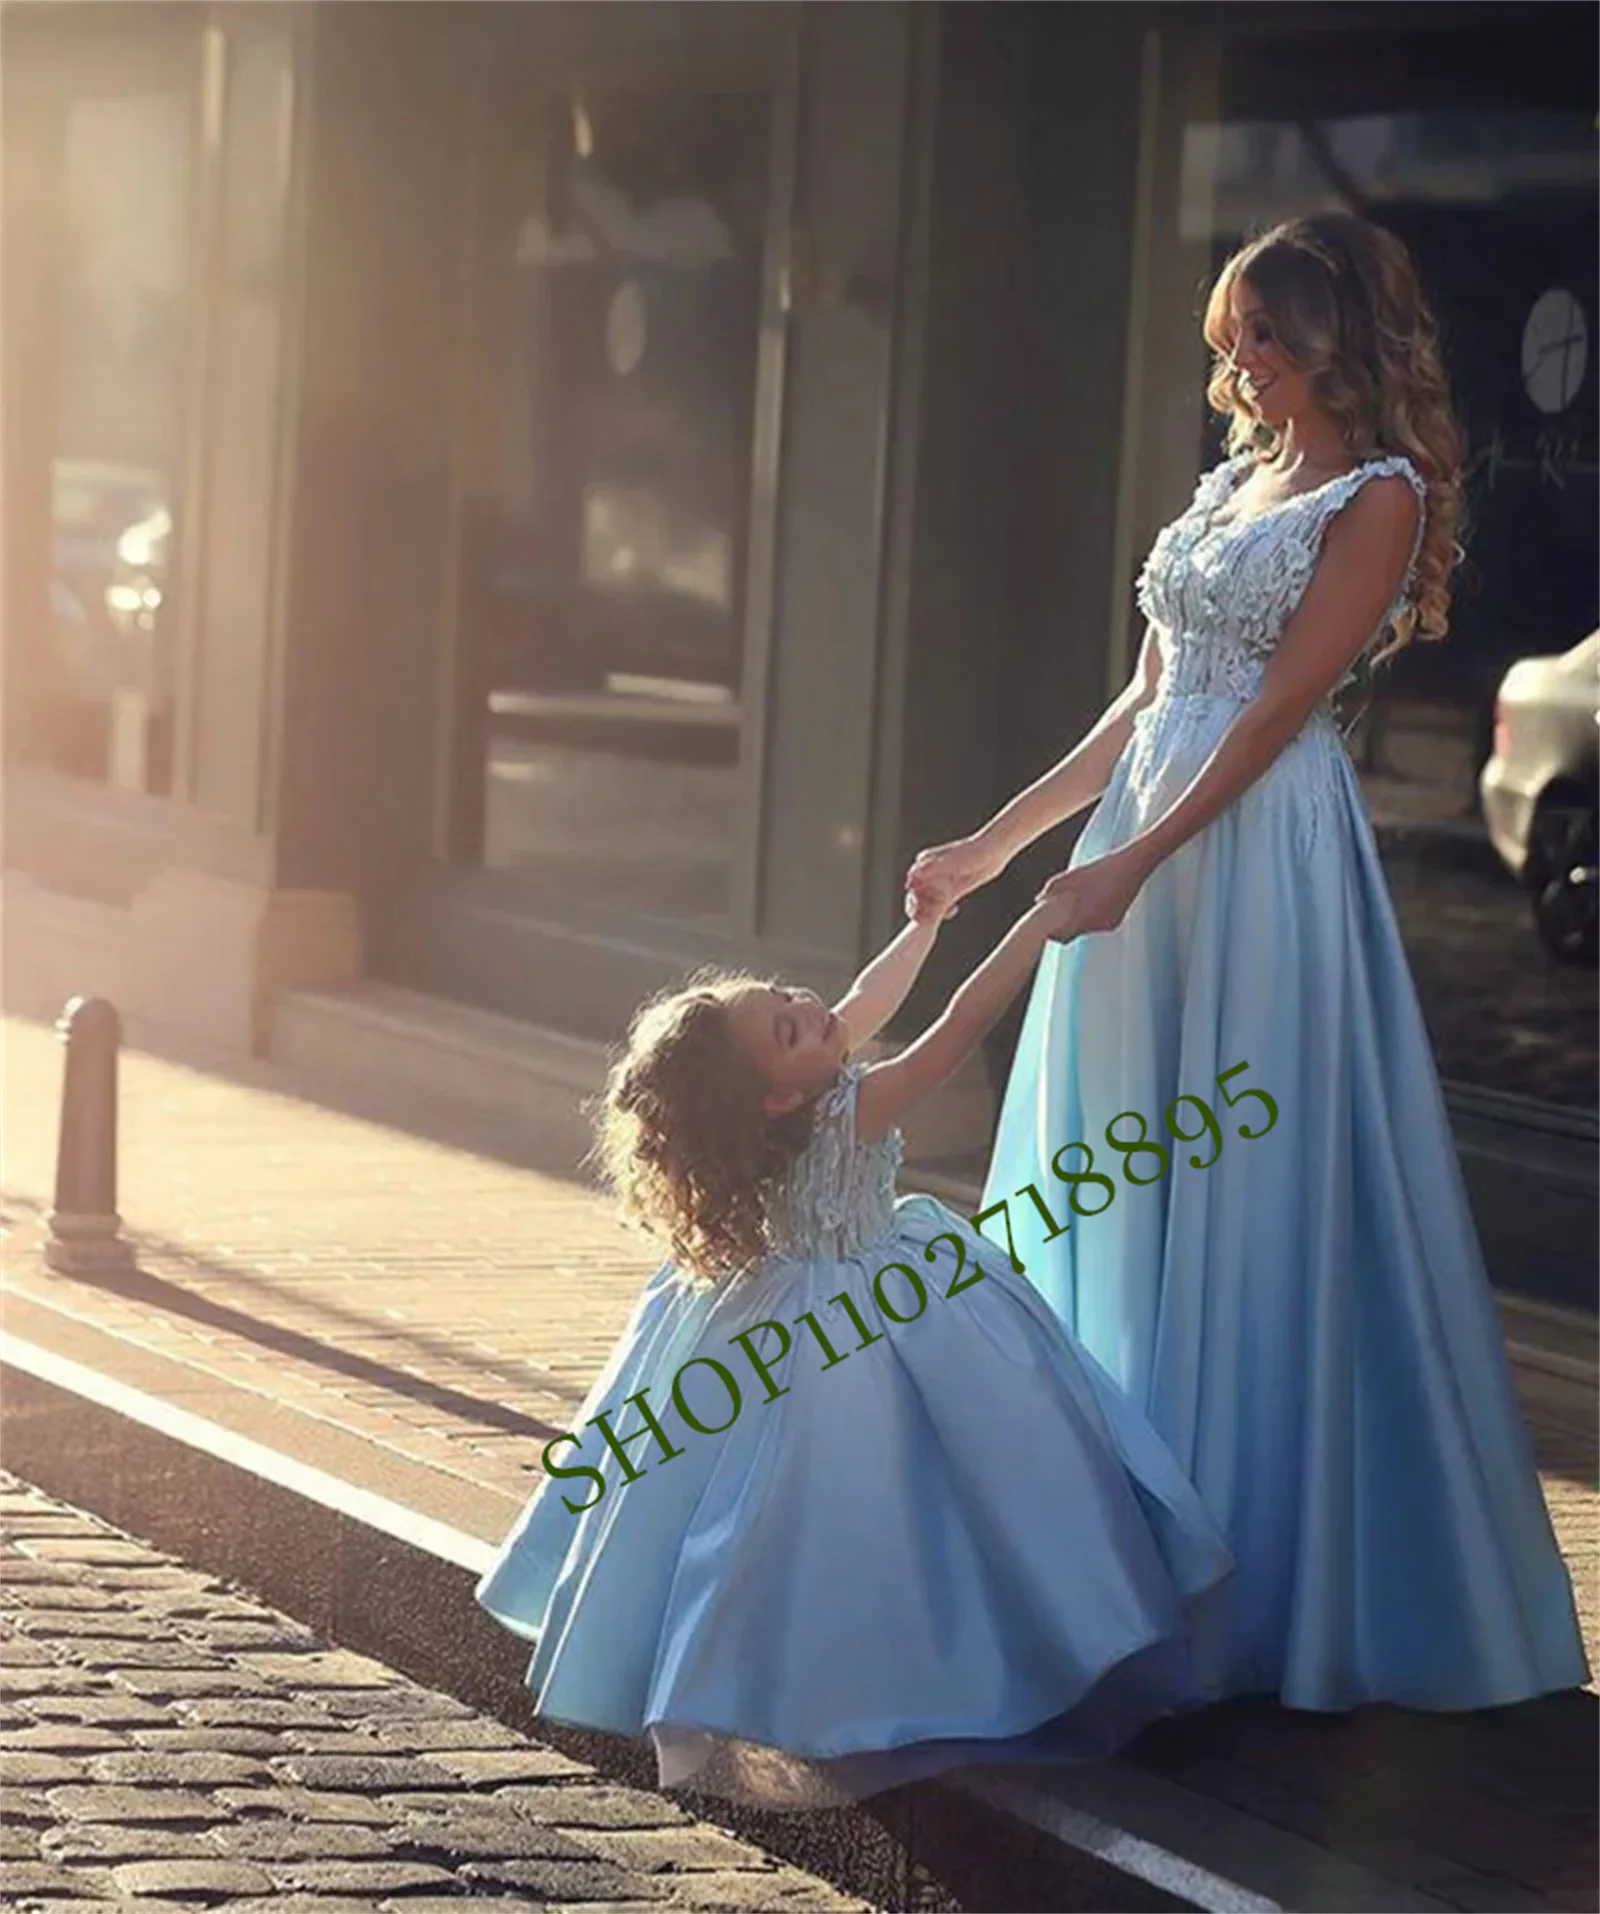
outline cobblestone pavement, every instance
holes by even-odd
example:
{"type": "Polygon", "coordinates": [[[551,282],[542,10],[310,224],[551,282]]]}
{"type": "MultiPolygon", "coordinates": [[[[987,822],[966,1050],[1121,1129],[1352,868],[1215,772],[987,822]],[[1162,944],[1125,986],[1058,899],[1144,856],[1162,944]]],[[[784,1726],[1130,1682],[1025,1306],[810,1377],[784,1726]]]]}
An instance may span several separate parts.
{"type": "Polygon", "coordinates": [[[589,1770],[360,1655],[325,1648],[292,1620],[3,1475],[0,1482],[0,1905],[32,1914],[78,1914],[97,1904],[154,1914],[225,1906],[233,1914],[441,1914],[470,1900],[492,1901],[498,1914],[574,1906],[586,1914],[683,1910],[865,1909],[825,1884],[686,1814],[662,1798],[608,1784],[589,1770]]]}

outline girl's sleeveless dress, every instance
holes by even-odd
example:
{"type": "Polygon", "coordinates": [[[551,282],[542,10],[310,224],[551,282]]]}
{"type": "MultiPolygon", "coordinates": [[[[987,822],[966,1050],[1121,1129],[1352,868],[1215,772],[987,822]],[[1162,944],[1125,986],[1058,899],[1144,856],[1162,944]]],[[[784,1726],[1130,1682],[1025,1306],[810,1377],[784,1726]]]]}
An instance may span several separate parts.
{"type": "Polygon", "coordinates": [[[1196,1695],[1185,1636],[1191,1605],[1231,1568],[1213,1525],[1169,1454],[1022,1281],[963,1220],[927,1196],[894,1200],[898,1136],[861,1146],[853,1128],[860,1070],[852,1064],[818,1104],[813,1134],[770,1218],[776,1252],[748,1276],[719,1287],[692,1283],[668,1264],[651,1279],[607,1366],[550,1462],[599,1474],[543,1482],[477,1590],[487,1611],[535,1645],[528,1679],[544,1717],[655,1741],[662,1783],[793,1807],[845,1800],[967,1763],[1100,1754],[1196,1695]],[[632,1481],[591,1421],[605,1412],[631,1464],[632,1481]],[[642,1414],[641,1394],[675,1453],[666,1461],[642,1414]],[[749,1351],[767,1361],[775,1396],[760,1381],[749,1351]]]}
{"type": "MultiPolygon", "coordinates": [[[[1018,1254],[1040,1294],[1160,1431],[1224,1530],[1239,1565],[1203,1659],[1214,1692],[1270,1692],[1298,1708],[1340,1709],[1375,1699],[1427,1709],[1472,1709],[1584,1684],[1587,1671],[1567,1575],[1553,1537],[1510,1374],[1430,1048],[1357,778],[1325,707],[1238,802],[1157,869],[1117,931],[1050,948],[1039,968],[1001,1116],[984,1204],[1008,1202],[1018,1254]],[[1032,1183],[1064,1228],[1050,1239],[1025,1190],[1032,1183]],[[1221,1126],[1220,1153],[1195,1102],[1203,1098],[1221,1126]],[[1169,1155],[1123,1154],[1144,1133],[1169,1155]]],[[[1252,694],[1316,567],[1326,526],[1365,483],[1384,475],[1423,485],[1407,460],[1386,457],[1244,523],[1221,523],[1219,512],[1249,468],[1248,456],[1213,470],[1152,550],[1139,593],[1165,659],[1159,695],[1142,713],[1071,863],[1102,857],[1176,802],[1252,694]]]]}

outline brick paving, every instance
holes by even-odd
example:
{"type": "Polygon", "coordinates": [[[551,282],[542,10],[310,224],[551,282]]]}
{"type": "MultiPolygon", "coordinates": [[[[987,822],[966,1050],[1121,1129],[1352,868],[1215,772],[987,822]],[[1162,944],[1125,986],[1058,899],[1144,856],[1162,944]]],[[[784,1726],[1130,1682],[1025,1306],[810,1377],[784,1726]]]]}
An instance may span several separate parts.
{"type": "Polygon", "coordinates": [[[1442,1729],[1435,1718],[1379,1707],[1334,1717],[1290,1713],[1261,1702],[1241,1701],[1157,1728],[1137,1745],[1141,1767],[1425,1894],[1451,1908],[1505,1914],[1528,1910],[1590,1914],[1600,1905],[1595,1822],[1595,1713],[1588,1695],[1562,1695],[1519,1708],[1454,1717],[1442,1729]]]}
{"type": "Polygon", "coordinates": [[[31,1256],[52,1192],[62,1050],[46,1027],[7,1017],[0,1102],[0,1226],[5,1232],[4,1289],[83,1307],[115,1334],[302,1407],[408,1457],[521,1497],[539,1432],[564,1429],[621,1329],[651,1264],[647,1247],[620,1226],[606,1203],[541,1150],[536,1120],[512,1129],[466,1112],[450,1114],[450,1143],[411,1133],[429,1114],[413,1106],[359,1118],[304,1099],[288,1076],[266,1065],[186,1064],[129,1051],[122,1063],[121,1206],[146,1282],[116,1293],[61,1283],[31,1256]]]}
{"type": "Polygon", "coordinates": [[[0,1479],[0,1906],[40,1914],[114,1905],[147,1914],[220,1907],[234,1914],[432,1914],[474,1898],[502,1913],[582,1906],[585,1914],[686,1910],[865,1909],[866,1905],[692,1817],[660,1797],[616,1786],[579,1764],[363,1657],[324,1647],[294,1621],[3,1475],[0,1479]]]}

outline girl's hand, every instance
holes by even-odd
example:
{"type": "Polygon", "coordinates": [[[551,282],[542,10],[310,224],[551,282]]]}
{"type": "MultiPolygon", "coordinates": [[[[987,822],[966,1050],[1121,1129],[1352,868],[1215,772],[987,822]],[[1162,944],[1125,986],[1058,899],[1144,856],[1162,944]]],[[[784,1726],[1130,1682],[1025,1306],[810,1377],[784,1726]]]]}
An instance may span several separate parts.
{"type": "Polygon", "coordinates": [[[1115,852],[1051,878],[1038,894],[1038,905],[1059,908],[1065,929],[1051,932],[1055,940],[1118,929],[1149,873],[1148,865],[1125,852],[1115,852]]]}
{"type": "Polygon", "coordinates": [[[911,897],[929,900],[943,915],[953,915],[959,900],[992,880],[1004,869],[1006,858],[976,836],[923,850],[914,861],[905,880],[909,911],[911,897]]]}
{"type": "Polygon", "coordinates": [[[908,884],[904,900],[905,915],[914,925],[936,927],[955,914],[955,905],[944,903],[938,894],[929,890],[914,890],[908,884]]]}

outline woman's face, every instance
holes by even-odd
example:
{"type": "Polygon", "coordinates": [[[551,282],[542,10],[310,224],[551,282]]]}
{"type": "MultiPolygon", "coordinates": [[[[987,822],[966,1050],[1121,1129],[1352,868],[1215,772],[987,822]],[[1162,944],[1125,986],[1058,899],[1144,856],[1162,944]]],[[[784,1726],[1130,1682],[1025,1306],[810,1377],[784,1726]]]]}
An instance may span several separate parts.
{"type": "Polygon", "coordinates": [[[1272,320],[1248,280],[1241,276],[1232,286],[1229,304],[1232,347],[1228,357],[1236,372],[1241,399],[1262,423],[1275,430],[1317,409],[1310,375],[1295,366],[1277,337],[1272,320]]]}

